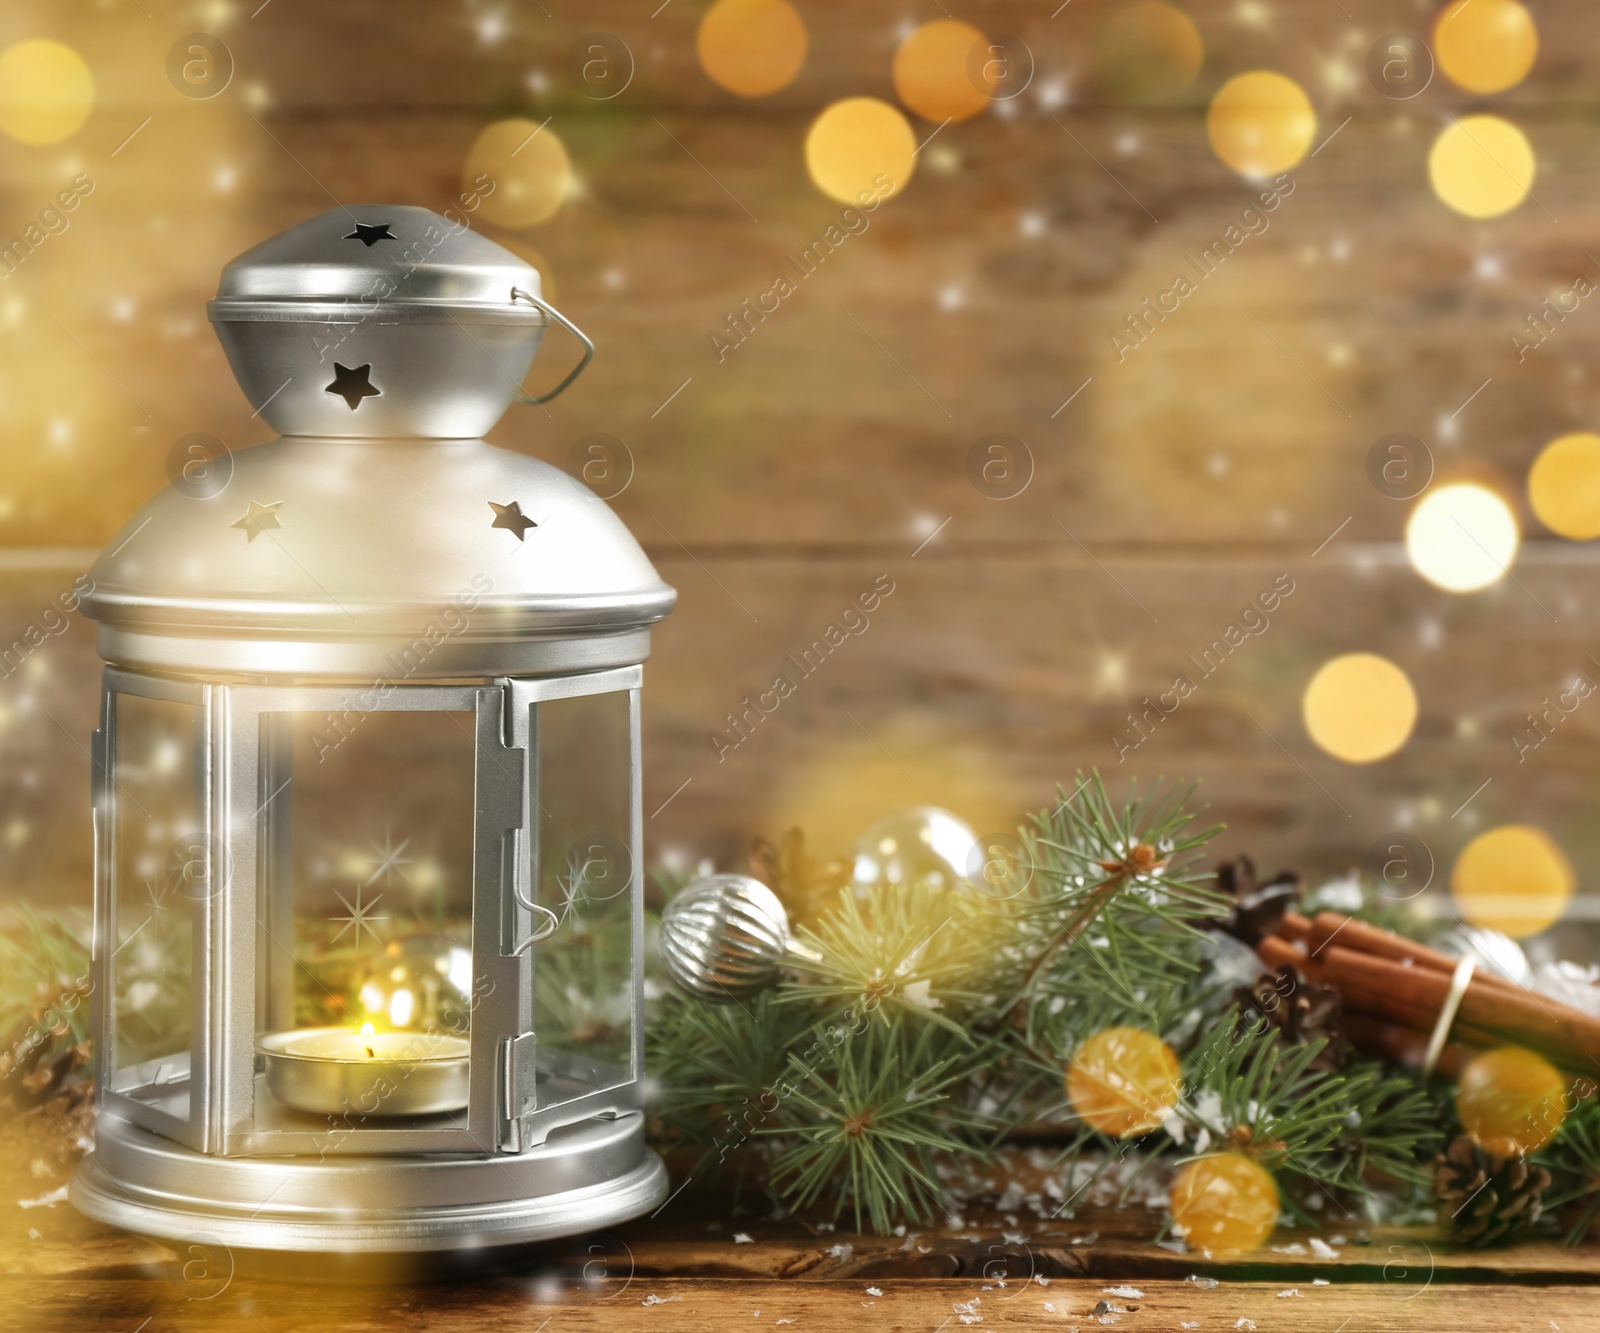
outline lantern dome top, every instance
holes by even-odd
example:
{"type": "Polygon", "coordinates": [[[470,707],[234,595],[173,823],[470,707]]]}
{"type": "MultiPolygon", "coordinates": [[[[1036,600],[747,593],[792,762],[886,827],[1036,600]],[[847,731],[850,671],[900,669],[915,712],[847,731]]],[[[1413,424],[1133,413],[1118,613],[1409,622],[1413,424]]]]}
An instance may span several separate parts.
{"type": "Polygon", "coordinates": [[[624,525],[601,498],[560,469],[480,440],[383,440],[286,437],[213,460],[215,493],[201,496],[180,477],[135,513],[91,569],[83,609],[100,624],[100,653],[112,663],[202,678],[328,679],[400,674],[415,680],[562,673],[638,663],[648,654],[648,626],[668,614],[676,598],[624,525]]]}
{"type": "MultiPolygon", "coordinates": [[[[417,303],[505,307],[512,287],[539,294],[539,272],[506,248],[429,209],[407,205],[360,205],[332,209],[263,241],[230,261],[222,271],[216,298],[209,307],[212,317],[272,319],[280,303],[379,302],[390,311],[417,303]]],[[[537,312],[525,307],[510,313],[538,322],[537,312]]]]}
{"type": "Polygon", "coordinates": [[[403,204],[335,208],[257,244],[227,264],[207,312],[241,387],[258,415],[280,434],[348,438],[473,438],[483,436],[517,397],[548,324],[559,323],[584,346],[583,358],[546,398],[562,391],[587,364],[594,347],[576,326],[542,299],[538,271],[510,251],[431,210],[403,204]]]}

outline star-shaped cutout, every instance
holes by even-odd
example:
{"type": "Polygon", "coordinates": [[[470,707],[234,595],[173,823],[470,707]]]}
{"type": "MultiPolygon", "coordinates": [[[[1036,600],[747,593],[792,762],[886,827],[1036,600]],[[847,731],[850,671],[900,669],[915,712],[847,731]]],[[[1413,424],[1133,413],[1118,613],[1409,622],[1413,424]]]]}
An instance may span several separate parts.
{"type": "Polygon", "coordinates": [[[370,383],[371,363],[353,368],[335,362],[336,378],[324,391],[342,396],[352,411],[356,409],[362,399],[372,396],[379,396],[381,391],[370,383]]]}
{"type": "Polygon", "coordinates": [[[347,239],[361,240],[368,249],[380,240],[399,240],[391,231],[388,223],[370,224],[358,222],[355,223],[355,230],[342,238],[347,239]]]}
{"type": "Polygon", "coordinates": [[[382,894],[377,895],[368,903],[362,903],[362,888],[358,886],[355,893],[355,904],[351,903],[343,894],[335,890],[336,895],[346,908],[348,915],[331,917],[331,921],[343,923],[340,929],[333,937],[332,942],[336,943],[343,935],[352,929],[356,931],[356,941],[359,945],[362,930],[370,933],[374,941],[381,941],[371,922],[376,921],[388,921],[388,916],[372,916],[373,909],[381,902],[382,894]]]}
{"type": "Polygon", "coordinates": [[[247,532],[247,541],[253,542],[255,536],[266,530],[282,528],[276,514],[283,502],[273,502],[265,505],[251,499],[246,515],[232,525],[247,532]]]}
{"type": "Polygon", "coordinates": [[[528,528],[537,527],[536,523],[522,514],[519,502],[514,500],[505,506],[493,502],[488,502],[496,516],[491,524],[491,528],[502,528],[514,532],[520,542],[525,540],[524,534],[528,528]]]}

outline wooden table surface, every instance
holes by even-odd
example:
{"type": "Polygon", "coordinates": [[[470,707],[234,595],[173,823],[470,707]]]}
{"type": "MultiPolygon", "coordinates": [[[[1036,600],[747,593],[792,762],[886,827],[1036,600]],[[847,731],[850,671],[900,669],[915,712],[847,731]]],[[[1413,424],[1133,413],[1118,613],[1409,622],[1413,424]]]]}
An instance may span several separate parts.
{"type": "Polygon", "coordinates": [[[1316,1233],[1278,1230],[1265,1249],[1240,1261],[1213,1262],[1152,1243],[1159,1215],[1142,1207],[1082,1206],[1071,1218],[970,1207],[954,1222],[882,1237],[765,1220],[765,1207],[738,1211],[719,1196],[685,1193],[670,1200],[657,1217],[521,1253],[498,1268],[419,1281],[416,1262],[403,1258],[386,1274],[309,1276],[311,1261],[292,1260],[286,1275],[262,1276],[257,1265],[214,1244],[169,1246],[91,1223],[57,1197],[78,1157],[70,1142],[35,1113],[1,1126],[0,1209],[0,1329],[29,1333],[157,1333],[168,1329],[279,1333],[305,1329],[524,1330],[790,1328],[796,1333],[873,1326],[906,1330],[1123,1327],[1131,1330],[1248,1329],[1337,1333],[1370,1330],[1600,1329],[1600,1243],[1571,1249],[1547,1240],[1484,1253],[1458,1251],[1427,1228],[1366,1227],[1349,1217],[1316,1233]]]}

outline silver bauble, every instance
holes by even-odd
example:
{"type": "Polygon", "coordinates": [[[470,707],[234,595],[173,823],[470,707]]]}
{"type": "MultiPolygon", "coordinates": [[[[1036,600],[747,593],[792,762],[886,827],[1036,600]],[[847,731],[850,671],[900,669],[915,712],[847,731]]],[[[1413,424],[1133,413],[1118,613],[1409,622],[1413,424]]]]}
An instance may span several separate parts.
{"type": "Polygon", "coordinates": [[[1530,965],[1519,943],[1500,932],[1487,928],[1458,923],[1449,928],[1436,943],[1438,950],[1458,960],[1471,955],[1485,972],[1518,985],[1527,985],[1530,977],[1530,965]]]}
{"type": "Polygon", "coordinates": [[[853,878],[859,889],[871,885],[923,885],[934,888],[963,889],[969,887],[969,872],[982,862],[978,841],[970,826],[948,811],[937,807],[918,807],[893,814],[875,823],[858,840],[854,849],[853,878]]]}
{"type": "Polygon", "coordinates": [[[669,901],[662,914],[660,941],[662,956],[674,981],[687,993],[712,1001],[725,1002],[757,993],[773,983],[789,943],[787,913],[777,896],[760,881],[740,874],[717,874],[697,880],[669,901]]]}

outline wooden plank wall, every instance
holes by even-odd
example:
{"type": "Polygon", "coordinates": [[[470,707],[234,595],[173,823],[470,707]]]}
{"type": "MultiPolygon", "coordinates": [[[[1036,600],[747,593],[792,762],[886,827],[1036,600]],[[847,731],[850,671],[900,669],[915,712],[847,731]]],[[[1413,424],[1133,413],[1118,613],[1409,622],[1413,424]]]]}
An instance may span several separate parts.
{"type": "MultiPolygon", "coordinates": [[[[693,38],[701,0],[428,4],[413,0],[10,3],[0,15],[0,45],[42,34],[70,42],[92,65],[100,97],[85,129],[53,149],[0,144],[0,232],[14,234],[74,172],[97,183],[71,223],[0,286],[0,639],[29,624],[164,475],[166,451],[186,431],[211,431],[236,449],[262,439],[205,323],[203,306],[223,261],[336,199],[448,205],[477,130],[506,114],[551,120],[575,161],[581,188],[552,222],[517,234],[485,230],[538,260],[552,295],[598,342],[593,370],[547,412],[514,409],[492,438],[557,463],[590,431],[624,440],[636,471],[615,505],[682,596],[648,667],[646,808],[652,852],[737,861],[748,836],[800,821],[835,851],[883,810],[934,800],[989,830],[1006,827],[1080,767],[1201,779],[1232,850],[1319,874],[1341,871],[1388,831],[1409,827],[1447,864],[1472,832],[1506,821],[1541,823],[1565,845],[1586,885],[1600,880],[1594,801],[1600,703],[1579,711],[1525,763],[1510,741],[1526,714],[1598,654],[1592,549],[1550,539],[1530,516],[1515,580],[1465,599],[1423,585],[1396,545],[1407,509],[1368,484],[1365,455],[1379,435],[1408,430],[1430,443],[1442,475],[1485,470],[1521,492],[1528,463],[1547,438],[1595,424],[1595,314],[1586,306],[1522,363],[1507,341],[1526,313],[1594,264],[1597,53],[1587,4],[1532,0],[1544,44],[1534,75],[1509,95],[1473,100],[1439,80],[1414,102],[1387,101],[1365,81],[1366,51],[1385,31],[1425,31],[1434,5],[1363,0],[1194,0],[1207,61],[1187,98],[1158,108],[1111,104],[1095,94],[1087,51],[1111,0],[952,4],[956,17],[1025,39],[1038,66],[1030,89],[998,112],[943,129],[921,154],[915,180],[737,351],[719,363],[710,335],[838,213],[806,180],[800,144],[819,107],[852,93],[892,97],[888,62],[904,25],[940,17],[945,4],[801,0],[812,53],[790,89],[754,104],[720,92],[696,68],[693,38]],[[1253,194],[1206,146],[1205,102],[1229,75],[1260,66],[1296,77],[1317,104],[1319,151],[1293,171],[1294,195],[1147,343],[1118,362],[1106,336],[1249,203],[1253,194]],[[1359,648],[1386,653],[1412,673],[1423,709],[1415,737],[1396,759],[1352,769],[1314,750],[1298,717],[1302,686],[1326,656],[1359,648]],[[1469,108],[1499,109],[1528,131],[1539,157],[1536,198],[1503,219],[1475,223],[1447,211],[1428,190],[1425,155],[1439,126],[1469,108]],[[1296,588],[1271,621],[1123,763],[1112,736],[1261,590],[1285,574],[1296,588]],[[735,749],[719,757],[711,736],[880,574],[896,589],[856,635],[735,749]],[[638,62],[634,84],[612,103],[578,97],[564,71],[575,38],[598,30],[624,40],[638,62]],[[164,74],[169,45],[196,29],[222,36],[237,62],[231,86],[209,102],[178,97],[164,74]],[[1025,440],[1037,470],[1020,497],[993,500],[968,482],[968,450],[991,431],[1025,440]]],[[[0,690],[0,895],[84,902],[88,893],[87,754],[96,667],[91,632],[76,618],[0,690]]]]}

